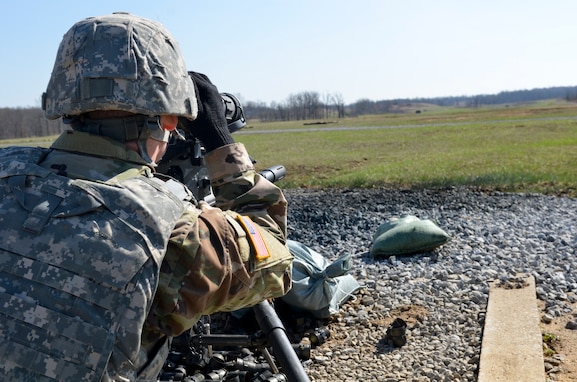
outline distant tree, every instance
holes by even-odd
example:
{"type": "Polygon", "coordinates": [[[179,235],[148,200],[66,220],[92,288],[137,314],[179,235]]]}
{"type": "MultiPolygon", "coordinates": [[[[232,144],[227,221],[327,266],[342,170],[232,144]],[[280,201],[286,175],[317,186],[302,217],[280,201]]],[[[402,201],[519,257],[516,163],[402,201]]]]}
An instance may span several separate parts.
{"type": "Polygon", "coordinates": [[[373,114],[375,113],[375,102],[369,99],[364,98],[359,100],[353,104],[352,104],[350,108],[353,115],[358,116],[358,115],[373,114]]]}
{"type": "Polygon", "coordinates": [[[337,112],[337,117],[340,118],[344,118],[345,116],[345,107],[344,100],[342,94],[338,93],[336,93],[332,95],[331,99],[334,106],[337,112]]]}
{"type": "Polygon", "coordinates": [[[331,118],[332,111],[331,108],[331,103],[332,97],[330,94],[326,93],[323,96],[323,102],[320,104],[323,108],[323,114],[322,118],[326,119],[331,118]]]}

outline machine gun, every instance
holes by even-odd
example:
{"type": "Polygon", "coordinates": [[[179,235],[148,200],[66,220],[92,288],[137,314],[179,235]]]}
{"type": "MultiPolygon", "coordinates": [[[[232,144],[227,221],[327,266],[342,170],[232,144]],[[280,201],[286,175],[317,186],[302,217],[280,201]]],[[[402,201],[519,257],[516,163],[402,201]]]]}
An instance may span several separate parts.
{"type": "MultiPolygon", "coordinates": [[[[217,335],[210,334],[210,324],[199,325],[175,339],[171,352],[159,377],[160,381],[175,381],[179,380],[192,382],[211,381],[240,381],[303,382],[310,381],[306,373],[297,353],[306,354],[307,348],[304,344],[293,345],[288,338],[285,328],[273,306],[267,301],[263,301],[252,308],[260,329],[253,336],[240,336],[231,334],[217,335]],[[214,348],[218,347],[255,348],[255,353],[243,358],[227,359],[232,352],[225,353],[215,353],[214,348]],[[262,357],[265,362],[256,362],[257,357],[262,357]]],[[[205,151],[202,142],[187,131],[183,131],[182,139],[171,142],[163,159],[159,164],[158,171],[174,178],[187,185],[198,201],[203,200],[210,204],[214,204],[215,198],[212,192],[204,158],[205,151]]],[[[220,94],[224,102],[229,131],[233,133],[245,127],[246,123],[243,109],[237,98],[227,92],[220,94]]],[[[259,173],[270,181],[275,182],[284,178],[286,172],[284,166],[277,165],[264,170],[259,173]]]]}
{"type": "MultiPolygon", "coordinates": [[[[203,200],[212,205],[215,202],[210,183],[204,157],[205,151],[202,142],[188,131],[181,131],[181,139],[173,139],[170,143],[164,156],[158,167],[158,171],[174,178],[185,184],[191,190],[198,201],[203,200]]],[[[243,109],[237,98],[231,94],[227,93],[220,93],[225,106],[225,113],[229,131],[233,133],[240,130],[246,126],[246,121],[243,109]]],[[[259,173],[273,183],[284,178],[286,174],[285,166],[279,165],[267,168],[259,173]]]]}

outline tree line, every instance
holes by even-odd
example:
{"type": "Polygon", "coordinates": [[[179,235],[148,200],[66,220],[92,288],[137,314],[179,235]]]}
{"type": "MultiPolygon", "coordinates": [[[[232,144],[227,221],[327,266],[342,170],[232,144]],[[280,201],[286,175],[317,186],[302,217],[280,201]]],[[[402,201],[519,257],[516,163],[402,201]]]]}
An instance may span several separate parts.
{"type": "Polygon", "coordinates": [[[466,107],[480,107],[484,105],[510,104],[551,99],[564,99],[571,102],[577,102],[577,86],[539,88],[527,90],[503,91],[496,94],[467,96],[456,96],[425,98],[407,98],[376,101],[364,98],[345,106],[341,94],[330,94],[322,95],[317,92],[304,92],[289,96],[283,103],[271,102],[270,104],[253,102],[247,102],[245,106],[245,113],[249,119],[257,119],[263,121],[279,121],[342,118],[346,116],[355,116],[371,114],[378,114],[394,112],[396,106],[405,104],[418,103],[429,104],[441,106],[466,107]]]}
{"type": "MultiPolygon", "coordinates": [[[[550,99],[564,99],[571,102],[577,102],[577,86],[567,86],[511,91],[505,91],[491,95],[458,96],[427,98],[411,98],[375,101],[368,99],[362,99],[350,104],[345,104],[341,94],[322,94],[311,90],[288,96],[285,101],[268,103],[248,101],[243,103],[246,118],[250,120],[272,121],[315,120],[340,119],[349,116],[355,116],[371,114],[380,114],[394,112],[396,106],[411,103],[431,104],[441,106],[468,107],[479,107],[485,105],[510,104],[550,99]]],[[[0,139],[8,139],[49,136],[59,134],[67,128],[61,119],[55,120],[46,119],[43,112],[40,108],[0,108],[0,139]]]]}
{"type": "Polygon", "coordinates": [[[44,112],[40,107],[30,107],[26,108],[0,108],[0,139],[12,139],[49,136],[58,134],[65,130],[66,126],[61,119],[55,120],[49,120],[45,117],[44,112]]]}
{"type": "Polygon", "coordinates": [[[268,104],[261,102],[256,102],[250,101],[243,105],[247,119],[257,119],[265,122],[276,121],[307,120],[316,119],[345,118],[345,105],[342,95],[338,93],[321,95],[320,93],[312,91],[306,91],[297,94],[291,95],[283,102],[272,102],[268,104]]]}

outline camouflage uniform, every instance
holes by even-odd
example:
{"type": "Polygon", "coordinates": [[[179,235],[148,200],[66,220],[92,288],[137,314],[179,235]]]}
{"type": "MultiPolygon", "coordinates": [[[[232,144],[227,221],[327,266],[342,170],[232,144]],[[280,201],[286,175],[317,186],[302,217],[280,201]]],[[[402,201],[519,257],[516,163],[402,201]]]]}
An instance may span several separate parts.
{"type": "MultiPolygon", "coordinates": [[[[186,188],[154,179],[152,168],[137,153],[125,150],[123,144],[82,132],[70,131],[62,134],[49,150],[36,149],[19,151],[19,155],[36,154],[40,166],[33,167],[36,174],[22,187],[33,194],[48,187],[37,179],[51,179],[41,169],[60,176],[50,189],[65,200],[70,187],[62,179],[72,179],[73,184],[87,191],[92,197],[76,204],[85,206],[85,214],[104,210],[95,207],[101,203],[122,222],[133,230],[127,233],[104,225],[90,215],[78,215],[62,237],[52,239],[18,231],[10,210],[0,216],[2,243],[0,254],[0,328],[5,345],[0,345],[0,355],[4,361],[0,366],[0,378],[39,380],[81,379],[104,380],[154,380],[168,352],[169,339],[188,329],[204,314],[235,309],[285,294],[290,287],[292,258],[286,246],[286,200],[279,189],[256,173],[243,145],[239,143],[218,148],[206,155],[207,166],[219,208],[179,201],[186,198],[186,188]],[[238,220],[239,214],[250,216],[271,254],[260,261],[238,220]],[[98,239],[85,242],[73,231],[73,227],[98,225],[97,237],[108,243],[108,247],[98,248],[98,239]],[[77,317],[65,317],[50,323],[50,317],[59,317],[57,310],[65,311],[68,296],[73,296],[77,317]],[[111,302],[112,296],[125,289],[132,284],[131,300],[111,302]],[[38,340],[39,333],[59,333],[57,344],[49,338],[38,340]],[[67,368],[68,361],[89,369],[85,374],[67,368]],[[20,254],[18,264],[6,269],[13,259],[7,252],[20,254]],[[35,370],[26,370],[28,354],[35,370]],[[98,374],[103,361],[107,366],[103,376],[98,374]],[[131,234],[138,238],[140,244],[130,243],[131,234]],[[80,357],[73,354],[83,349],[83,338],[86,348],[80,357]],[[114,306],[118,313],[106,311],[106,306],[114,306]],[[80,338],[76,348],[66,347],[80,338]],[[86,329],[85,321],[91,321],[91,330],[86,329]],[[46,287],[29,287],[32,282],[46,287]],[[86,275],[84,266],[93,268],[86,275]],[[39,362],[37,353],[46,355],[39,362]],[[13,365],[25,363],[20,370],[13,365]],[[83,289],[89,282],[91,291],[83,289]],[[12,290],[18,281],[19,288],[12,290]]],[[[11,179],[26,166],[0,151],[0,179],[11,179]]],[[[36,212],[47,203],[39,203],[24,221],[41,228],[43,223],[36,212]]],[[[53,215],[50,222],[64,215],[53,215]]]]}

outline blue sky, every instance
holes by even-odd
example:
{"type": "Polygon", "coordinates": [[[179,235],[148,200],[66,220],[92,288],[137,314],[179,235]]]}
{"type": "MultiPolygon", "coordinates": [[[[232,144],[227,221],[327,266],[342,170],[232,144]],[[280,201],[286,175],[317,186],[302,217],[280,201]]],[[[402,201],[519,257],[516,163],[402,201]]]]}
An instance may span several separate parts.
{"type": "Polygon", "coordinates": [[[146,0],[68,0],[40,1],[18,0],[5,5],[0,31],[2,38],[2,53],[0,77],[0,107],[40,106],[40,97],[49,79],[57,48],[64,33],[76,22],[86,17],[124,11],[162,22],[178,41],[189,69],[205,73],[217,84],[219,90],[234,93],[244,101],[283,102],[291,95],[306,91],[315,91],[321,94],[340,94],[347,104],[365,98],[374,100],[496,93],[500,91],[577,85],[577,1],[491,0],[477,1],[451,0],[222,0],[215,1],[179,0],[150,1],[146,0]]]}

